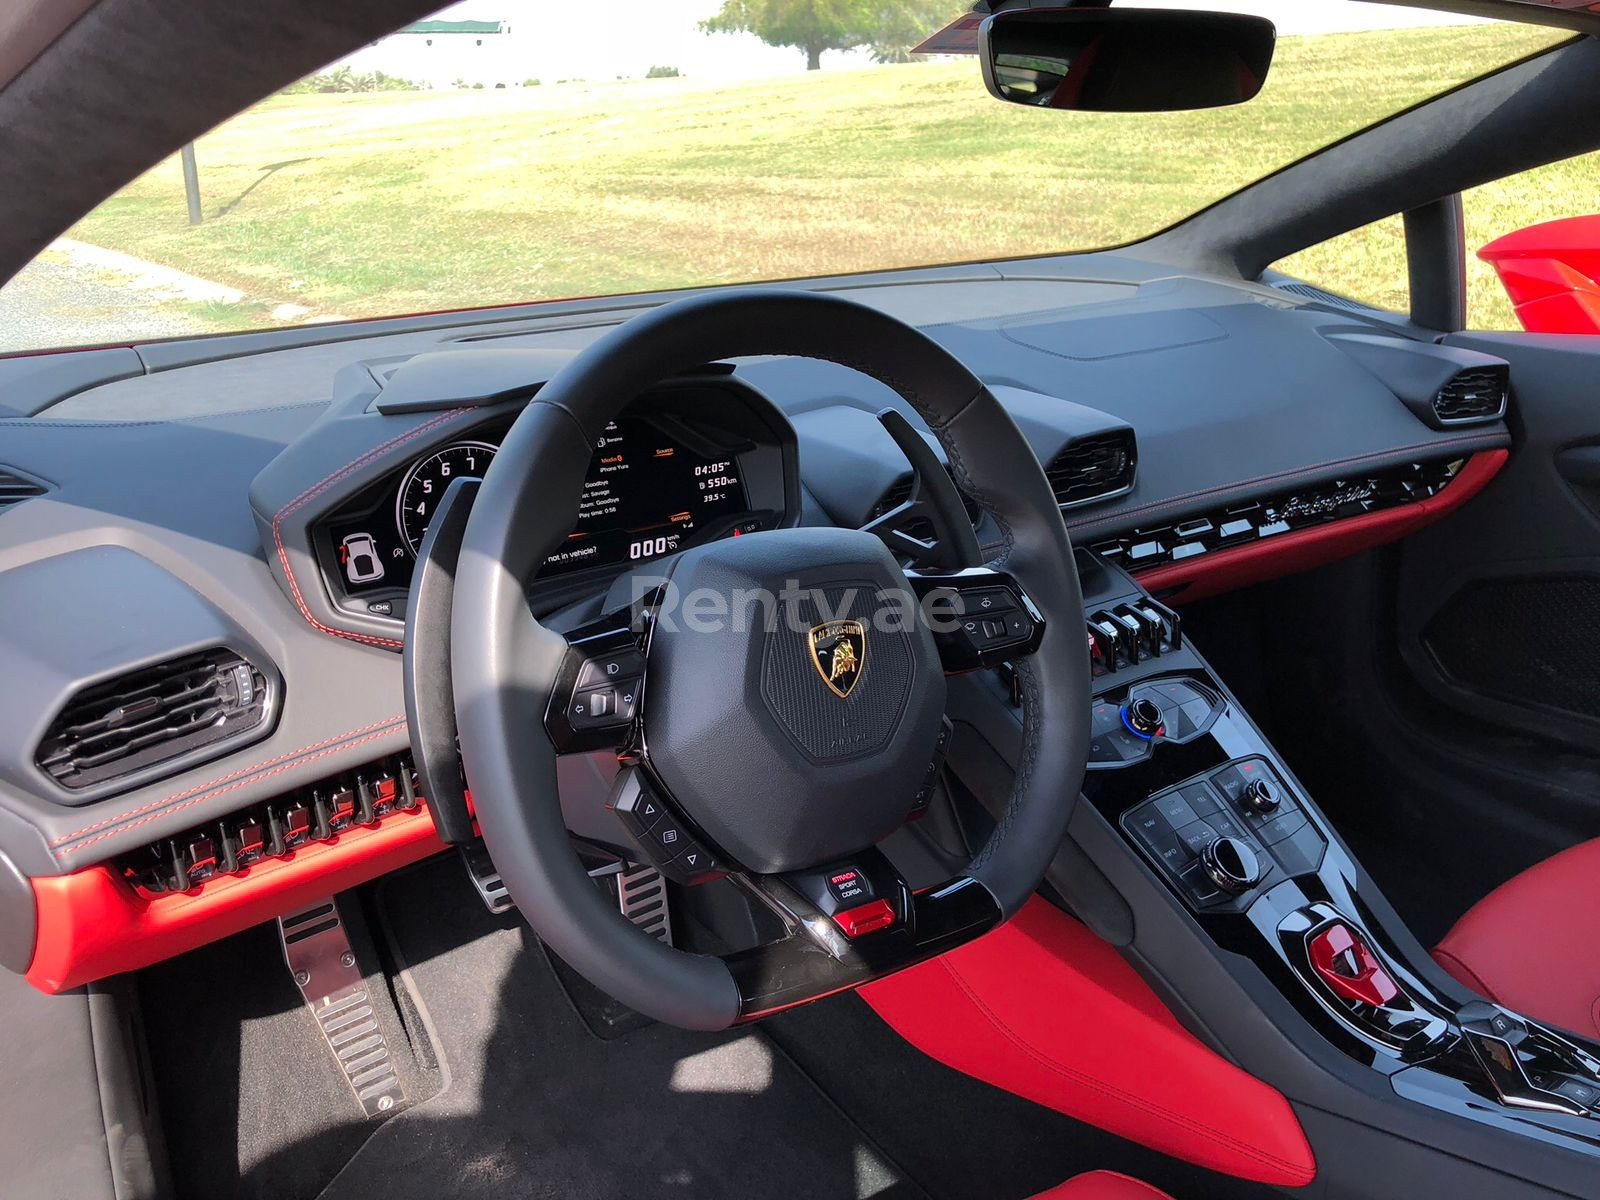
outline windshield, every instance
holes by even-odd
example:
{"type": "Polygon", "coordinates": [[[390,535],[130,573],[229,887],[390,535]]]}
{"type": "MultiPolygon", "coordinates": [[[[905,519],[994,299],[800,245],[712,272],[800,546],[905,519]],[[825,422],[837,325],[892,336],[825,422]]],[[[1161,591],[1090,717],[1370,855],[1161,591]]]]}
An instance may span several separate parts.
{"type": "Polygon", "coordinates": [[[912,57],[908,49],[968,6],[939,0],[818,5],[806,0],[614,0],[602,9],[547,0],[468,0],[376,43],[246,111],[110,198],[0,291],[0,351],[115,342],[477,306],[1060,253],[1126,243],[1159,231],[1265,174],[1421,100],[1570,36],[1553,30],[1342,0],[1204,4],[1267,16],[1279,24],[1278,52],[1261,96],[1242,107],[1169,114],[1065,113],[1001,104],[986,94],[974,57],[912,57]]]}

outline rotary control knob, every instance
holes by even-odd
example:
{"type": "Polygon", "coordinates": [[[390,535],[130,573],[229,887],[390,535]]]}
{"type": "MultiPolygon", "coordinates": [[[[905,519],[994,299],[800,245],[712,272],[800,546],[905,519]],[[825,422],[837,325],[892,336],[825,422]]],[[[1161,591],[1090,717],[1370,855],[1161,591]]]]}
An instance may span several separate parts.
{"type": "Polygon", "coordinates": [[[1271,814],[1279,808],[1282,802],[1281,792],[1270,780],[1260,778],[1249,781],[1242,792],[1242,801],[1247,808],[1256,813],[1264,815],[1271,814]]]}
{"type": "Polygon", "coordinates": [[[1161,732],[1164,720],[1162,711],[1158,705],[1147,697],[1140,697],[1133,700],[1124,710],[1123,714],[1129,728],[1136,734],[1145,738],[1153,738],[1161,732]]]}
{"type": "Polygon", "coordinates": [[[1257,856],[1250,846],[1240,839],[1220,836],[1201,850],[1200,861],[1207,876],[1220,890],[1229,895],[1241,894],[1259,882],[1262,874],[1257,856]]]}

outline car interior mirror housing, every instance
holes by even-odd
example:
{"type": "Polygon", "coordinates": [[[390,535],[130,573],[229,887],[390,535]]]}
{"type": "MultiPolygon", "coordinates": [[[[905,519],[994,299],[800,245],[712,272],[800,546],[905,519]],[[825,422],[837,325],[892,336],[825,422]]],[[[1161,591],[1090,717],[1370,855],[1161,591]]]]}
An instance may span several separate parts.
{"type": "Polygon", "coordinates": [[[1059,7],[1003,10],[987,19],[981,27],[979,53],[985,82],[991,94],[1006,102],[1051,109],[1114,112],[1178,111],[1235,105],[1255,98],[1265,83],[1276,43],[1276,28],[1268,19],[1247,15],[1199,11],[1059,7]]]}

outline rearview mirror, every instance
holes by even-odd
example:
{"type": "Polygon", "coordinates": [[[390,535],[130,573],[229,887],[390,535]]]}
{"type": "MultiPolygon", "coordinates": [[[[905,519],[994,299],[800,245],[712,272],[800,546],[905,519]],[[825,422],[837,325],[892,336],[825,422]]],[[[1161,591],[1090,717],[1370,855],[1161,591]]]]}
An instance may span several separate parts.
{"type": "Polygon", "coordinates": [[[985,82],[991,94],[1004,101],[1044,108],[1109,112],[1152,112],[1209,108],[1244,103],[1258,94],[1265,82],[1275,46],[1276,30],[1269,19],[1239,14],[1149,9],[1032,8],[1004,11],[987,18],[979,30],[979,51],[985,82]]]}

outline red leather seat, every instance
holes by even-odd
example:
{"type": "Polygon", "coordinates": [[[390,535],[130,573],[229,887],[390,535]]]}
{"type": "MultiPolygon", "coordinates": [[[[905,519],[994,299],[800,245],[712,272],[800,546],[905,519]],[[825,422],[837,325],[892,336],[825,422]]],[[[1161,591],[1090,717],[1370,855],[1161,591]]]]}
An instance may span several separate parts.
{"type": "Polygon", "coordinates": [[[1600,910],[1600,842],[1600,838],[1566,850],[1518,875],[1489,894],[1465,914],[1432,953],[1448,974],[1478,993],[1524,1015],[1592,1038],[1600,1037],[1600,949],[1595,936],[1595,919],[1600,910]]]}
{"type": "Polygon", "coordinates": [[[1172,1200],[1167,1194],[1149,1185],[1122,1174],[1108,1171],[1095,1171],[1072,1178],[1033,1198],[1033,1200],[1172,1200]]]}

